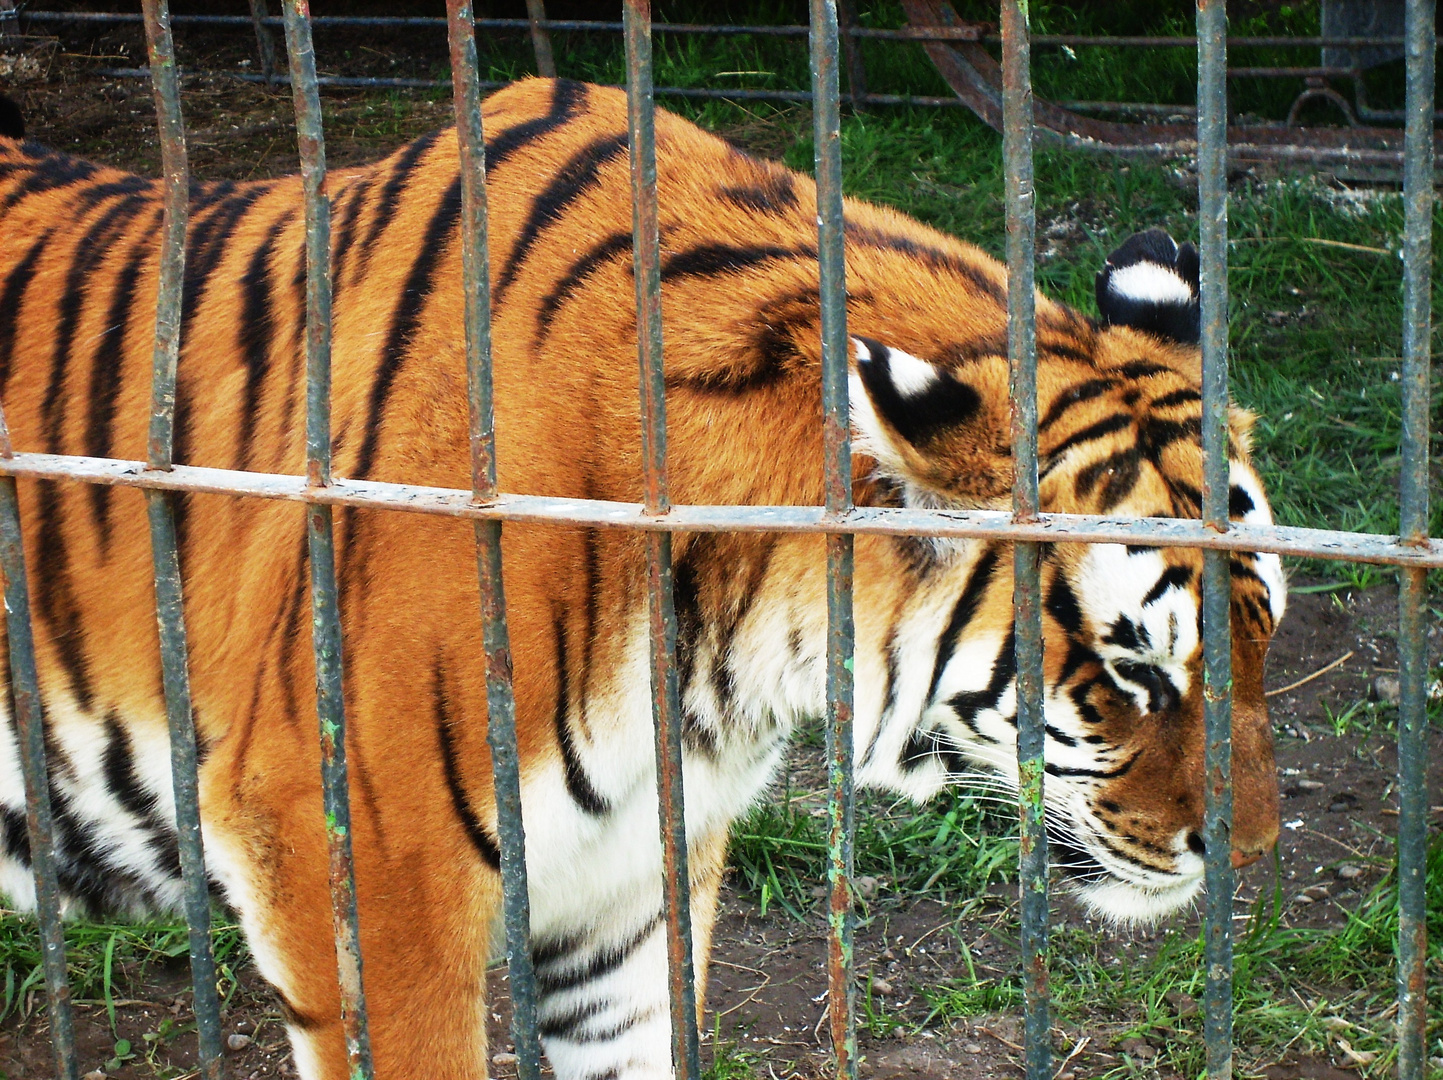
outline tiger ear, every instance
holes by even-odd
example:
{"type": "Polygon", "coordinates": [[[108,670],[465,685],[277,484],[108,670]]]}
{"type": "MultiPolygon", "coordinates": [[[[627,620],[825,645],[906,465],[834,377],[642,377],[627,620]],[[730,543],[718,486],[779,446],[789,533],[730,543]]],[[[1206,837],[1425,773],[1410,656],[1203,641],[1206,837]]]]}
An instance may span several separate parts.
{"type": "Polygon", "coordinates": [[[1190,242],[1178,246],[1165,231],[1155,228],[1133,235],[1110,255],[1096,277],[1096,298],[1104,325],[1121,325],[1148,332],[1170,341],[1196,346],[1200,339],[1199,254],[1190,242]]]}
{"type": "Polygon", "coordinates": [[[852,337],[854,365],[851,381],[851,417],[862,447],[892,472],[907,472],[909,463],[914,469],[918,459],[939,437],[975,416],[981,402],[977,390],[942,367],[867,337],[852,337]]]}

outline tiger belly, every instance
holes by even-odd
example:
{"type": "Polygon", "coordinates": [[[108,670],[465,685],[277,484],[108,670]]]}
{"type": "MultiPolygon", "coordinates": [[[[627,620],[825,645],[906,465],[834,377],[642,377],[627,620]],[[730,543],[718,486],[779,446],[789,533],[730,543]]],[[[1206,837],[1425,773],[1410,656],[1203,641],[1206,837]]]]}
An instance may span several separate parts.
{"type": "MultiPolygon", "coordinates": [[[[181,912],[182,884],[176,843],[168,734],[163,722],[128,724],[112,713],[99,723],[62,702],[51,701],[46,712],[47,755],[57,868],[62,894],[62,911],[68,916],[120,915],[135,918],[181,912]]],[[[22,911],[33,911],[36,901],[25,815],[25,790],[16,728],[7,710],[0,724],[0,823],[3,827],[3,847],[0,851],[0,894],[22,911]]]]}

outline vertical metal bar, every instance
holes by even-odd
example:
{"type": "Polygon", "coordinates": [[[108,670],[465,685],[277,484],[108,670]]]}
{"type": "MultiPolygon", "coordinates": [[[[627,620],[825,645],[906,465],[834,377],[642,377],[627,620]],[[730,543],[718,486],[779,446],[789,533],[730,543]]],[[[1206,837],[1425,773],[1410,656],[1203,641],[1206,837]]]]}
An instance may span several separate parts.
{"type": "MultiPolygon", "coordinates": [[[[1208,1080],[1228,1080],[1232,1074],[1232,910],[1235,882],[1232,864],[1230,558],[1226,552],[1205,552],[1202,607],[1204,662],[1205,789],[1204,822],[1206,882],[1204,1036],[1208,1080]]],[[[1226,25],[1225,0],[1197,0],[1197,30],[1199,46],[1198,113],[1198,154],[1201,258],[1203,519],[1208,528],[1223,532],[1229,525],[1227,321],[1227,166],[1226,25]]]]}
{"type": "MultiPolygon", "coordinates": [[[[676,660],[677,628],[674,606],[671,533],[658,530],[647,535],[647,574],[650,621],[650,663],[663,855],[664,911],[666,915],[673,1067],[678,1078],[689,1080],[700,1077],[698,1023],[694,982],[688,858],[684,813],[682,723],[676,660]]],[[[650,0],[625,0],[624,10],[636,300],[642,424],[644,508],[647,514],[665,514],[670,508],[667,478],[658,209],[657,202],[650,0]]]]}
{"type": "MultiPolygon", "coordinates": [[[[4,599],[15,729],[25,787],[27,836],[36,893],[36,904],[49,1009],[52,1046],[58,1080],[75,1080],[79,1077],[70,989],[66,968],[64,936],[54,842],[43,716],[36,668],[17,487],[14,476],[0,474],[0,571],[4,578],[4,599]]],[[[4,418],[0,411],[0,459],[14,456],[4,418]]]]}
{"type": "MultiPolygon", "coordinates": [[[[854,1015],[853,892],[855,800],[853,781],[853,535],[835,533],[827,538],[827,720],[829,859],[828,1013],[837,1077],[847,1080],[856,1078],[857,1054],[854,1015]]],[[[831,515],[845,514],[852,506],[848,351],[839,90],[839,32],[836,0],[810,0],[810,36],[818,213],[825,507],[831,515]]]]}
{"type": "MultiPolygon", "coordinates": [[[[1428,0],[1408,0],[1406,11],[1406,120],[1404,162],[1404,254],[1402,450],[1400,540],[1416,545],[1426,542],[1429,523],[1429,427],[1431,327],[1431,237],[1433,210],[1433,130],[1435,39],[1434,4],[1428,0]]],[[[1426,591],[1426,571],[1408,568],[1400,573],[1399,622],[1399,820],[1398,1073],[1400,1080],[1422,1080],[1426,1064],[1425,1035],[1427,1009],[1425,887],[1427,841],[1426,734],[1426,693],[1427,655],[1423,607],[1426,591]]]]}
{"type": "Polygon", "coordinates": [[[555,78],[557,73],[548,29],[544,24],[547,18],[543,0],[525,0],[530,24],[530,32],[539,75],[548,78],[555,78]]]}
{"type": "MultiPolygon", "coordinates": [[[[336,583],[332,509],[312,503],[307,508],[312,618],[323,795],[342,1022],[351,1078],[369,1080],[373,1074],[364,992],[351,830],[343,691],[342,635],[336,583]]],[[[287,48],[294,96],[305,205],[306,252],[307,478],[313,487],[330,484],[330,346],[331,324],[330,214],[321,110],[307,0],[283,0],[287,48]]]]}
{"type": "MultiPolygon", "coordinates": [[[[1051,1065],[1048,942],[1049,929],[1048,850],[1045,820],[1045,725],[1043,711],[1043,646],[1041,616],[1040,549],[1036,544],[1014,544],[1014,596],[1019,788],[1021,937],[1024,995],[1026,1074],[1030,1080],[1051,1080],[1051,1065]]],[[[1001,7],[1003,90],[1003,128],[1008,274],[1008,329],[1011,445],[1014,464],[1013,511],[1017,520],[1032,520],[1038,513],[1035,293],[1035,201],[1032,147],[1033,96],[1030,78],[1030,32],[1026,0],[1003,0],[1001,7]]]]}
{"type": "MultiPolygon", "coordinates": [[[[510,651],[501,561],[501,522],[477,522],[475,526],[487,671],[488,731],[500,840],[504,914],[512,1011],[512,1032],[520,1080],[540,1080],[540,1050],[537,1028],[537,992],[529,945],[530,915],[510,651]]],[[[447,0],[448,26],[462,183],[462,249],[473,497],[478,501],[492,501],[497,495],[491,367],[491,318],[485,154],[473,13],[469,0],[447,0]]]]}
{"type": "MultiPolygon", "coordinates": [[[[204,858],[200,816],[196,735],[190,690],[181,575],[172,494],[154,490],[147,493],[162,675],[171,747],[171,766],[198,1039],[199,1074],[207,1080],[220,1080],[222,1058],[220,1008],[210,934],[210,893],[204,858]]],[[[143,0],[143,13],[162,151],[165,198],[153,358],[148,467],[160,470],[171,469],[180,332],[180,318],[190,178],[167,0],[143,0]]]]}
{"type": "Polygon", "coordinates": [[[272,34],[265,21],[268,15],[266,0],[249,0],[250,11],[264,78],[267,84],[274,82],[276,75],[275,66],[275,48],[272,34]]]}
{"type": "Polygon", "coordinates": [[[852,31],[857,25],[855,0],[837,0],[838,17],[841,34],[841,42],[847,70],[850,101],[855,112],[865,107],[867,95],[867,83],[864,59],[861,52],[861,43],[852,31]]]}

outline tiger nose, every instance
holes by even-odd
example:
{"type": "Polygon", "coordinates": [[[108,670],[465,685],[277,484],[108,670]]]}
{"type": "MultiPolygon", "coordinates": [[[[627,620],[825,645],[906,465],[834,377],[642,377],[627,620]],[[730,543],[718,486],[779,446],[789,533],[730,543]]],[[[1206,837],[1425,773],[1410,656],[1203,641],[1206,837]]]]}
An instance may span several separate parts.
{"type": "Polygon", "coordinates": [[[1242,868],[1255,862],[1265,854],[1265,849],[1255,849],[1245,850],[1234,847],[1231,852],[1231,864],[1233,868],[1242,868]]]}

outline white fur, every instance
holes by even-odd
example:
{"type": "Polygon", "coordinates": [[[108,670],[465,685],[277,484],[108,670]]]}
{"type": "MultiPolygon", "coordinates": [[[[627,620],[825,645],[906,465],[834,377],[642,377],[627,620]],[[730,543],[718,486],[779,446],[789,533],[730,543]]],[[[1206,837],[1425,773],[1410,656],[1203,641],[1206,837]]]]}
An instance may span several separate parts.
{"type": "Polygon", "coordinates": [[[1114,270],[1108,279],[1108,291],[1116,295],[1135,302],[1182,305],[1190,303],[1194,294],[1188,283],[1168,267],[1148,261],[1140,261],[1114,270]]]}
{"type": "Polygon", "coordinates": [[[935,365],[895,348],[889,348],[889,369],[892,381],[903,398],[915,397],[923,393],[940,378],[935,365]]]}

